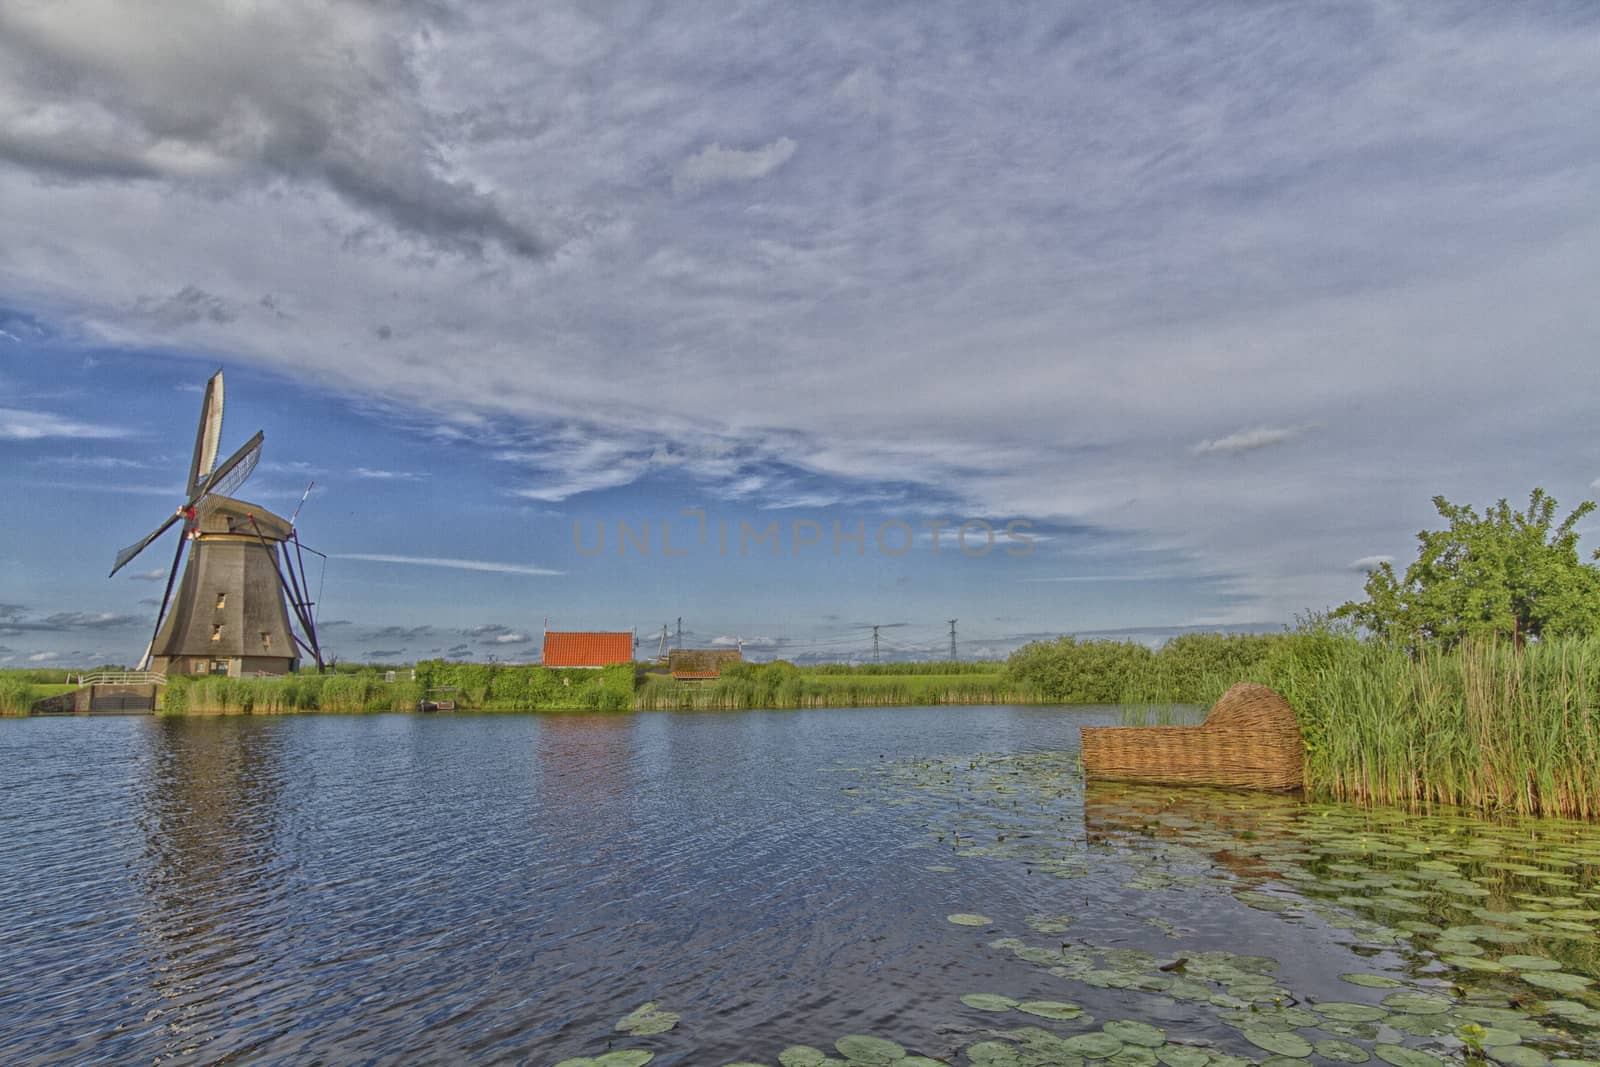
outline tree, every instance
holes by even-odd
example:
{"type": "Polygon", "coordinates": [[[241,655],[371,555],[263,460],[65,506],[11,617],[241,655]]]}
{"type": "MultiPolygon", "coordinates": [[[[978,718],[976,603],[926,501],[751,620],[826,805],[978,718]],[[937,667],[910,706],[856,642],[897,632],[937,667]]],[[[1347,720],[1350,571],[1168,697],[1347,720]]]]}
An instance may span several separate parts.
{"type": "Polygon", "coordinates": [[[1579,558],[1576,524],[1597,507],[1587,500],[1554,526],[1556,500],[1536,487],[1525,512],[1514,511],[1503,499],[1480,515],[1470,506],[1452,504],[1440,495],[1432,502],[1448,528],[1418,533],[1419,555],[1400,579],[1387,561],[1367,576],[1364,601],[1346,603],[1334,612],[1335,617],[1352,619],[1381,639],[1396,640],[1415,650],[1430,642],[1450,647],[1469,637],[1506,636],[1516,643],[1545,637],[1600,632],[1600,568],[1579,558]]]}

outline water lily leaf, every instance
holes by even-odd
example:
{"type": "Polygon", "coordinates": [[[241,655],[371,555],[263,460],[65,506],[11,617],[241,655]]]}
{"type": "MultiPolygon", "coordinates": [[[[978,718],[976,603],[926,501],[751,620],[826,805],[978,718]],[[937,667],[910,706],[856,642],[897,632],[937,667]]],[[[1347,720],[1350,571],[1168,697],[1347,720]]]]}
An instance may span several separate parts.
{"type": "Polygon", "coordinates": [[[906,1058],[907,1051],[899,1044],[889,1040],[867,1035],[846,1035],[836,1040],[835,1047],[847,1059],[854,1062],[878,1067],[906,1058]]]}
{"type": "Polygon", "coordinates": [[[1205,1067],[1210,1057],[1208,1053],[1202,1049],[1184,1045],[1165,1044],[1155,1052],[1159,1061],[1171,1067],[1205,1067]]]}
{"type": "Polygon", "coordinates": [[[1557,961],[1544,957],[1525,957],[1525,955],[1509,955],[1509,957],[1501,957],[1501,963],[1516,971],[1559,971],[1563,968],[1557,961]]]}
{"type": "Polygon", "coordinates": [[[648,1050],[636,1049],[622,1049],[609,1052],[594,1058],[594,1067],[642,1067],[654,1058],[654,1053],[648,1050]]]}
{"type": "Polygon", "coordinates": [[[1416,991],[1405,991],[1391,994],[1382,1000],[1382,1004],[1398,1012],[1419,1015],[1432,1015],[1445,1013],[1453,1006],[1453,1002],[1443,997],[1416,991]]]}
{"type": "Polygon", "coordinates": [[[1347,1022],[1373,1022],[1385,1018],[1390,1012],[1376,1006],[1351,1002],[1324,1002],[1312,1005],[1313,1010],[1329,1018],[1347,1022]]]}
{"type": "Polygon", "coordinates": [[[1501,973],[1510,969],[1500,962],[1472,956],[1452,955],[1440,956],[1441,961],[1459,969],[1476,971],[1483,973],[1501,973]]]}
{"type": "Polygon", "coordinates": [[[1391,977],[1383,975],[1358,973],[1346,973],[1339,976],[1342,981],[1350,984],[1367,988],[1397,988],[1402,987],[1404,983],[1391,977]]]}
{"type": "Polygon", "coordinates": [[[984,915],[972,913],[955,913],[947,916],[947,921],[954,924],[964,926],[987,926],[993,924],[993,920],[984,915]]]}
{"type": "Polygon", "coordinates": [[[1521,979],[1528,983],[1542,988],[1564,993],[1580,992],[1593,983],[1591,979],[1573,974],[1557,971],[1527,971],[1520,974],[1521,979]]]}
{"type": "Polygon", "coordinates": [[[1016,1010],[1029,1014],[1045,1018],[1060,1020],[1071,1020],[1079,1018],[1083,1012],[1083,1008],[1075,1003],[1044,1000],[1030,1000],[1016,1004],[1016,1010]]]}
{"type": "Polygon", "coordinates": [[[645,1036],[667,1032],[675,1027],[680,1019],[678,1014],[661,1009],[657,1003],[652,1001],[642,1005],[614,1024],[617,1031],[637,1036],[645,1036]]]}
{"type": "Polygon", "coordinates": [[[1018,1006],[1018,1001],[1013,998],[1001,995],[977,993],[963,995],[960,999],[962,1003],[969,1007],[979,1010],[997,1012],[1008,1011],[1018,1006]]]}
{"type": "Polygon", "coordinates": [[[1303,1037],[1293,1032],[1285,1032],[1258,1030],[1246,1030],[1242,1032],[1246,1040],[1259,1047],[1276,1054],[1299,1059],[1309,1057],[1313,1050],[1312,1044],[1303,1037]]]}
{"type": "Polygon", "coordinates": [[[1061,1046],[1064,1051],[1071,1055],[1082,1056],[1087,1059],[1106,1059],[1121,1051],[1123,1043],[1120,1039],[1103,1032],[1091,1032],[1068,1038],[1061,1046]]]}
{"type": "Polygon", "coordinates": [[[1477,1042],[1485,1048],[1520,1044],[1521,1036],[1515,1032],[1502,1027],[1480,1027],[1481,1032],[1477,1036],[1477,1042]]]}
{"type": "Polygon", "coordinates": [[[1117,1020],[1105,1024],[1102,1030],[1127,1044],[1156,1048],[1162,1046],[1166,1040],[1165,1032],[1158,1028],[1141,1022],[1128,1020],[1117,1020]]]}
{"type": "Polygon", "coordinates": [[[973,1064],[992,1065],[996,1067],[1007,1067],[1020,1063],[1017,1051],[1013,1046],[997,1041],[982,1041],[966,1048],[965,1053],[973,1064]]]}
{"type": "Polygon", "coordinates": [[[1392,1044],[1377,1044],[1372,1051],[1381,1059],[1397,1067],[1444,1067],[1444,1062],[1438,1058],[1422,1051],[1392,1044]]]}
{"type": "Polygon", "coordinates": [[[1319,1057],[1341,1063],[1358,1064],[1368,1062],[1370,1058],[1368,1051],[1360,1046],[1349,1042],[1335,1039],[1325,1039],[1315,1043],[1313,1047],[1319,1057]]]}
{"type": "Polygon", "coordinates": [[[827,1059],[827,1055],[821,1050],[811,1046],[797,1045],[788,1047],[779,1053],[778,1058],[781,1067],[819,1067],[827,1059]]]}
{"type": "Polygon", "coordinates": [[[565,1060],[555,1065],[555,1067],[593,1067],[596,1061],[592,1058],[584,1057],[578,1057],[565,1060]]]}
{"type": "Polygon", "coordinates": [[[1510,1067],[1544,1067],[1549,1062],[1544,1054],[1530,1047],[1519,1045],[1486,1048],[1485,1050],[1489,1057],[1510,1067]]]}
{"type": "Polygon", "coordinates": [[[1125,1046],[1106,1061],[1107,1067],[1156,1067],[1158,1059],[1154,1051],[1148,1047],[1130,1044],[1125,1046]]]}

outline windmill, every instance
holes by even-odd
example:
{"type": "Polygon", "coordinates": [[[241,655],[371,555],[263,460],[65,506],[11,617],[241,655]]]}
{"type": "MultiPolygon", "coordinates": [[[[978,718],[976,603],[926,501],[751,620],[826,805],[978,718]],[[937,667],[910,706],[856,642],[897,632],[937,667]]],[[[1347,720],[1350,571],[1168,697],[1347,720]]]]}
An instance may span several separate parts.
{"type": "Polygon", "coordinates": [[[174,525],[182,524],[150,644],[139,667],[165,673],[282,674],[297,668],[302,649],[322,668],[302,550],[293,521],[231,496],[247,479],[258,463],[264,434],[259,431],[220,465],[215,462],[221,435],[224,392],[220,370],[207,382],[183,503],[153,532],[116,555],[112,576],[174,525]],[[180,582],[178,573],[186,545],[193,545],[180,582]],[[290,626],[291,610],[299,629],[290,626]]]}

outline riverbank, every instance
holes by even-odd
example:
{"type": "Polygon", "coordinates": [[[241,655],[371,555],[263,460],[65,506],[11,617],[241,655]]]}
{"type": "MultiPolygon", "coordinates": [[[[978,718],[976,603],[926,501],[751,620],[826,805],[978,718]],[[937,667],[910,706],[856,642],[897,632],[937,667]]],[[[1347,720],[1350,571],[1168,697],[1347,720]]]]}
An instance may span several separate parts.
{"type": "MultiPolygon", "coordinates": [[[[1443,804],[1496,812],[1600,818],[1600,639],[1552,639],[1515,648],[1508,642],[1473,643],[1416,654],[1325,627],[1310,626],[1270,637],[1182,637],[1157,652],[1127,643],[1058,641],[1027,646],[1006,663],[797,667],[787,663],[744,664],[713,681],[685,683],[658,675],[638,676],[629,664],[591,671],[425,661],[392,683],[376,671],[261,679],[173,678],[162,692],[160,714],[364,713],[415,710],[420,699],[452,699],[462,711],[735,710],[949,705],[1122,703],[1132,718],[1158,717],[1173,704],[1208,706],[1234,681],[1255,681],[1279,689],[1296,709],[1307,744],[1307,790],[1315,797],[1418,808],[1443,804]]],[[[17,715],[44,692],[14,677],[0,676],[0,708],[17,715]]]]}

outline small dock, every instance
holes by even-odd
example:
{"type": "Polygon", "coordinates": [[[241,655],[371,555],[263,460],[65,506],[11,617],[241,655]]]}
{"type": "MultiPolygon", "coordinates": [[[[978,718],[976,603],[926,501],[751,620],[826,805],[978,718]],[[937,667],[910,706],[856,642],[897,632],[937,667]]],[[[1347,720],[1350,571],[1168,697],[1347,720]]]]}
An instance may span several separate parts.
{"type": "Polygon", "coordinates": [[[81,678],[77,689],[35,702],[29,709],[29,716],[118,714],[154,714],[160,687],[166,683],[165,676],[151,672],[103,672],[81,678]]]}

